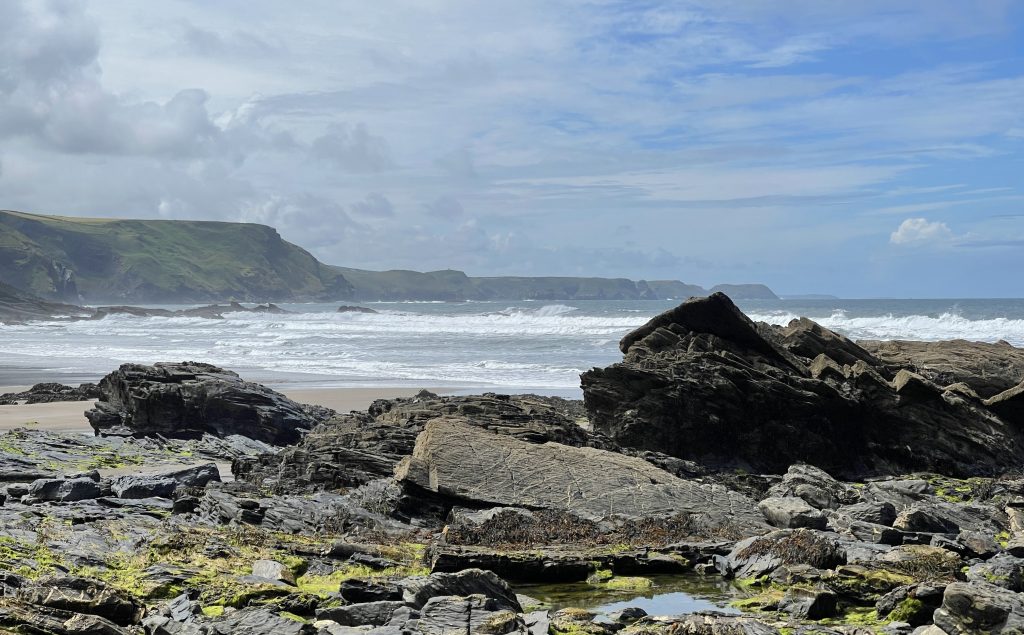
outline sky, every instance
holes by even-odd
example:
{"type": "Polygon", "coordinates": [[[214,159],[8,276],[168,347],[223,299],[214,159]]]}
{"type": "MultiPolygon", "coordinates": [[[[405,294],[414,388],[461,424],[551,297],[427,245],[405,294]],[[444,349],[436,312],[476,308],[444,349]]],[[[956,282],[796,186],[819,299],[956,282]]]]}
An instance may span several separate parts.
{"type": "Polygon", "coordinates": [[[1024,297],[1024,4],[1010,0],[565,1],[545,0],[307,0],[289,3],[259,0],[1,0],[0,22],[0,208],[75,216],[217,220],[267,223],[327,263],[371,269],[461,269],[472,275],[577,275],[679,280],[699,284],[764,282],[780,293],[829,293],[847,297],[1024,297]]]}

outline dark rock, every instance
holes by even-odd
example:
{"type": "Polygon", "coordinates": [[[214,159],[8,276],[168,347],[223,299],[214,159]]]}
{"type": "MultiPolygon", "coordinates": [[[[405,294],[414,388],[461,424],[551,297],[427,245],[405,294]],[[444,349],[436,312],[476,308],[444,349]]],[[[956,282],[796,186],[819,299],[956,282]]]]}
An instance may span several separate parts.
{"type": "Polygon", "coordinates": [[[6,405],[12,405],[22,402],[29,404],[71,401],[84,401],[97,399],[101,397],[101,393],[97,385],[92,383],[84,383],[77,387],[70,386],[57,383],[38,383],[27,390],[19,393],[10,393],[0,394],[0,402],[6,405]]]}
{"type": "Polygon", "coordinates": [[[1021,383],[984,401],[984,405],[997,414],[1006,421],[1019,425],[1024,425],[1024,380],[1021,383]]]}
{"type": "Polygon", "coordinates": [[[373,601],[375,602],[359,603],[317,610],[316,614],[317,619],[334,621],[343,626],[356,626],[367,625],[380,626],[388,624],[397,609],[406,607],[402,601],[373,601]]]}
{"type": "Polygon", "coordinates": [[[213,463],[200,465],[169,472],[163,472],[156,476],[163,478],[172,479],[182,486],[194,488],[202,488],[211,482],[217,482],[221,481],[219,469],[217,465],[213,463]]]}
{"type": "Polygon", "coordinates": [[[964,635],[976,633],[1024,633],[1024,596],[1004,588],[983,582],[953,582],[946,588],[941,606],[933,615],[934,625],[949,635],[964,635]]]}
{"type": "Polygon", "coordinates": [[[208,625],[212,627],[211,635],[236,635],[244,633],[248,635],[313,635],[317,631],[312,625],[300,622],[280,616],[265,608],[249,607],[230,612],[226,612],[220,617],[215,619],[208,625]]]}
{"type": "Polygon", "coordinates": [[[807,529],[781,530],[763,536],[750,538],[737,543],[727,556],[716,558],[716,565],[721,573],[727,577],[746,578],[755,578],[769,574],[780,566],[804,564],[820,569],[831,569],[846,562],[846,554],[834,535],[807,529]]]}
{"type": "Polygon", "coordinates": [[[341,581],[339,591],[340,596],[346,601],[353,604],[360,603],[384,601],[397,601],[402,599],[402,591],[398,586],[390,583],[380,583],[366,580],[353,579],[341,581]]]}
{"type": "Polygon", "coordinates": [[[810,465],[798,463],[790,466],[778,484],[774,485],[769,489],[768,494],[774,497],[799,497],[816,509],[834,509],[844,504],[848,504],[859,500],[859,495],[855,489],[846,484],[840,482],[822,469],[810,465]]]}
{"type": "Polygon", "coordinates": [[[872,355],[834,334],[823,338],[824,330],[806,325],[790,330],[751,322],[723,294],[694,299],[658,316],[622,339],[623,361],[605,369],[594,369],[582,375],[584,398],[594,429],[622,445],[656,451],[718,467],[778,473],[801,461],[835,473],[850,476],[928,471],[954,475],[973,475],[1002,472],[1024,462],[1024,433],[978,403],[943,393],[928,382],[904,373],[898,388],[888,381],[893,369],[871,363],[872,355]],[[837,349],[858,359],[852,364],[836,365],[840,372],[812,375],[808,355],[837,349]]]}
{"type": "Polygon", "coordinates": [[[917,627],[931,622],[933,613],[941,604],[946,586],[942,584],[922,583],[910,585],[901,586],[883,595],[876,603],[876,613],[881,618],[901,621],[917,627]]]}
{"type": "Polygon", "coordinates": [[[353,313],[376,314],[379,312],[367,307],[346,305],[338,306],[337,313],[353,313]]]}
{"type": "Polygon", "coordinates": [[[89,478],[82,477],[71,479],[40,479],[32,482],[28,491],[28,497],[34,500],[44,501],[71,502],[97,498],[102,495],[102,490],[97,482],[89,478]]]}
{"type": "Polygon", "coordinates": [[[528,631],[525,622],[513,611],[502,608],[491,598],[481,595],[471,595],[467,597],[440,596],[431,598],[422,609],[419,619],[410,623],[416,632],[426,635],[446,635],[454,633],[470,633],[484,635],[492,634],[497,635],[514,634],[527,635],[528,631]]]}
{"type": "Polygon", "coordinates": [[[97,434],[129,436],[162,436],[176,438],[199,438],[207,432],[221,437],[237,434],[274,444],[289,444],[298,440],[303,432],[323,420],[311,415],[298,404],[261,385],[241,380],[235,373],[207,364],[185,362],[180,364],[160,363],[153,366],[125,364],[99,382],[104,398],[86,415],[97,434]]]}
{"type": "Polygon", "coordinates": [[[470,569],[456,573],[435,573],[428,576],[421,576],[406,578],[399,583],[403,590],[403,596],[405,603],[415,608],[422,608],[429,599],[439,596],[456,596],[481,595],[493,601],[496,609],[507,609],[517,613],[523,612],[515,594],[509,587],[507,583],[492,572],[475,569],[470,569]]]}
{"type": "Polygon", "coordinates": [[[959,533],[960,529],[955,522],[934,513],[931,508],[916,505],[900,512],[893,523],[893,527],[903,531],[910,532],[959,533]]]}
{"type": "Polygon", "coordinates": [[[967,580],[973,582],[983,582],[995,585],[1016,592],[1024,592],[1024,559],[1007,554],[999,554],[986,561],[972,565],[966,572],[967,580]]]}
{"type": "Polygon", "coordinates": [[[168,478],[153,476],[122,476],[114,479],[111,484],[111,489],[114,495],[120,498],[133,499],[138,499],[154,497],[173,498],[175,491],[178,486],[178,481],[168,478]]]}
{"type": "Polygon", "coordinates": [[[138,623],[144,611],[144,607],[133,598],[109,587],[97,580],[67,576],[49,576],[20,587],[16,594],[17,599],[31,604],[69,612],[99,616],[122,626],[138,623]]]}
{"type": "Polygon", "coordinates": [[[629,625],[648,615],[647,612],[640,608],[636,607],[629,607],[610,613],[607,616],[609,620],[620,624],[629,625]]]}
{"type": "Polygon", "coordinates": [[[857,503],[840,507],[837,511],[838,514],[845,516],[853,520],[885,526],[892,526],[897,516],[896,509],[894,505],[888,502],[882,502],[864,501],[866,502],[857,503]]]}
{"type": "Polygon", "coordinates": [[[241,459],[233,464],[232,471],[236,478],[272,491],[297,492],[362,486],[391,476],[397,463],[412,452],[416,439],[428,420],[455,416],[500,434],[535,443],[554,441],[568,445],[609,444],[606,439],[595,439],[577,424],[586,417],[581,403],[557,398],[528,395],[513,396],[490,394],[466,397],[442,397],[423,391],[412,399],[380,400],[373,403],[366,413],[353,413],[338,416],[315,428],[297,445],[273,454],[241,459]]]}

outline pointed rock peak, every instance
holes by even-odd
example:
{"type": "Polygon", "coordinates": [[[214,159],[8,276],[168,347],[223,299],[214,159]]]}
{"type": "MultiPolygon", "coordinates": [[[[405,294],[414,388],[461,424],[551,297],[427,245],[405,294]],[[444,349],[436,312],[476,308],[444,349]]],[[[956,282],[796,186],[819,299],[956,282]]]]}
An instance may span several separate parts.
{"type": "Polygon", "coordinates": [[[625,354],[635,344],[659,328],[664,328],[674,324],[691,332],[710,334],[733,342],[745,348],[765,354],[771,357],[778,357],[778,351],[762,337],[754,323],[723,293],[717,292],[705,297],[691,298],[676,307],[656,316],[644,325],[626,335],[620,342],[620,350],[625,354]]]}

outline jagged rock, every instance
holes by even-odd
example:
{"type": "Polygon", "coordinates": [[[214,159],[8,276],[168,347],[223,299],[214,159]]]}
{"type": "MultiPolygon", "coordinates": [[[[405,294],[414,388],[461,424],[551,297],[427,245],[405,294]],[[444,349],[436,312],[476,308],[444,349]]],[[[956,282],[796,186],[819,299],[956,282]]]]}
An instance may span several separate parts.
{"type": "Polygon", "coordinates": [[[785,595],[779,604],[779,610],[784,611],[797,618],[813,620],[818,620],[836,616],[838,609],[838,598],[835,593],[825,587],[809,588],[798,586],[794,586],[786,590],[785,595]]]}
{"type": "Polygon", "coordinates": [[[896,508],[893,504],[886,502],[863,501],[863,502],[843,506],[837,509],[835,513],[855,521],[884,526],[892,526],[897,516],[896,508]]]}
{"type": "Polygon", "coordinates": [[[137,623],[144,613],[144,607],[133,598],[116,590],[97,580],[67,576],[49,576],[20,587],[16,593],[17,600],[34,605],[69,612],[99,616],[121,626],[125,626],[137,623]]]}
{"type": "Polygon", "coordinates": [[[97,385],[93,383],[84,383],[77,387],[70,386],[57,383],[37,383],[27,390],[17,393],[10,393],[0,394],[0,403],[12,405],[23,402],[27,404],[46,403],[69,401],[84,401],[97,399],[101,397],[101,393],[97,385]]]}
{"type": "Polygon", "coordinates": [[[417,437],[428,420],[455,416],[502,434],[537,443],[552,441],[575,446],[584,446],[593,443],[610,445],[606,439],[594,439],[577,423],[585,420],[585,413],[579,403],[557,398],[528,395],[511,396],[491,394],[463,397],[441,397],[422,390],[414,399],[376,400],[366,412],[338,416],[315,428],[296,446],[283,449],[279,453],[241,459],[233,464],[232,471],[236,478],[273,491],[297,492],[360,486],[392,475],[396,464],[405,456],[411,454],[417,437]]]}
{"type": "Polygon", "coordinates": [[[34,500],[46,501],[71,502],[99,498],[102,494],[102,490],[99,484],[91,478],[82,477],[69,479],[40,479],[32,482],[29,487],[27,496],[34,500]]]}
{"type": "Polygon", "coordinates": [[[758,506],[770,524],[775,527],[792,529],[801,528],[822,529],[826,528],[826,518],[819,510],[812,507],[801,498],[793,497],[771,497],[760,501],[758,506]]]}
{"type": "Polygon", "coordinates": [[[893,527],[904,531],[913,532],[959,533],[960,527],[950,520],[933,513],[931,509],[915,505],[900,512],[893,523],[893,527]]]}
{"type": "Polygon", "coordinates": [[[966,635],[978,633],[1024,633],[1024,596],[1004,588],[983,582],[953,582],[946,588],[941,606],[933,615],[934,625],[949,635],[966,635]]]}
{"type": "Polygon", "coordinates": [[[907,368],[921,374],[937,384],[944,386],[963,382],[982,396],[991,396],[1008,389],[1024,380],[1024,351],[1005,342],[989,343],[956,340],[936,342],[901,341],[897,340],[883,341],[870,340],[858,342],[859,346],[873,355],[883,363],[894,368],[907,368]]]}
{"type": "Polygon", "coordinates": [[[388,624],[397,610],[407,606],[401,601],[373,601],[317,610],[316,615],[318,619],[331,620],[343,626],[358,626],[365,625],[380,626],[388,624]]]}
{"type": "Polygon", "coordinates": [[[481,595],[471,595],[467,597],[440,596],[431,598],[421,610],[419,619],[406,623],[416,632],[425,635],[447,635],[457,633],[471,633],[485,635],[528,634],[525,622],[513,611],[499,607],[494,599],[481,595]]]}
{"type": "Polygon", "coordinates": [[[1007,421],[1020,425],[1024,424],[1024,380],[1021,383],[984,401],[984,405],[1007,421]]]}
{"type": "Polygon", "coordinates": [[[507,609],[517,613],[523,612],[515,594],[506,582],[492,572],[475,569],[470,569],[456,573],[437,573],[426,576],[417,576],[404,579],[399,584],[402,588],[405,603],[415,608],[422,608],[429,599],[439,596],[457,596],[480,595],[494,601],[495,609],[507,609]]]}
{"type": "Polygon", "coordinates": [[[885,594],[876,602],[876,613],[880,618],[896,620],[907,623],[913,626],[920,626],[931,622],[934,611],[941,605],[946,584],[920,583],[911,585],[900,586],[885,594]]]}
{"type": "Polygon", "coordinates": [[[123,476],[114,479],[111,484],[111,490],[118,498],[133,499],[138,499],[154,497],[173,498],[179,482],[171,478],[167,478],[151,476],[123,476]]]}
{"type": "Polygon", "coordinates": [[[639,607],[628,607],[611,613],[606,616],[610,621],[625,625],[631,624],[648,615],[648,613],[639,607]]]}
{"type": "Polygon", "coordinates": [[[445,496],[458,501],[471,501],[478,504],[554,509],[568,511],[584,518],[596,520],[616,515],[628,517],[686,513],[694,518],[694,527],[760,533],[767,527],[753,501],[724,487],[681,480],[641,459],[592,448],[577,448],[554,443],[535,444],[487,431],[455,418],[430,420],[418,438],[413,454],[402,461],[396,471],[396,479],[404,485],[445,496]]]}
{"type": "Polygon", "coordinates": [[[834,535],[807,529],[779,530],[763,536],[749,538],[738,542],[727,556],[715,558],[716,568],[725,576],[740,578],[755,578],[769,574],[780,566],[805,564],[820,569],[831,569],[846,562],[846,554],[834,535]]]}
{"type": "Polygon", "coordinates": [[[984,582],[1005,588],[1012,591],[1019,592],[1024,591],[1024,559],[1007,554],[999,554],[988,560],[972,565],[966,572],[967,580],[973,582],[984,582]]]}
{"type": "Polygon", "coordinates": [[[265,608],[249,607],[226,613],[207,624],[211,629],[210,635],[238,635],[244,633],[248,635],[313,635],[316,631],[311,624],[300,622],[280,616],[265,608]]]}
{"type": "Polygon", "coordinates": [[[657,451],[719,467],[781,473],[794,463],[805,462],[843,476],[931,471],[954,476],[1001,472],[1024,462],[1024,434],[994,412],[968,400],[950,398],[905,374],[900,392],[888,380],[893,371],[883,365],[872,365],[872,356],[836,335],[822,339],[823,329],[804,326],[790,331],[749,321],[722,293],[695,299],[658,316],[622,339],[623,362],[582,374],[583,397],[595,431],[606,434],[621,445],[657,451]],[[841,377],[834,373],[811,376],[811,354],[838,354],[836,347],[858,359],[842,368],[841,377]]]}
{"type": "Polygon", "coordinates": [[[303,432],[323,420],[326,413],[310,410],[261,385],[241,380],[235,373],[207,364],[184,362],[179,364],[159,363],[153,366],[125,364],[99,382],[104,397],[86,415],[97,435],[144,436],[161,436],[177,438],[199,438],[208,433],[223,437],[236,434],[278,445],[297,442],[303,432]]]}
{"type": "Polygon", "coordinates": [[[360,603],[383,601],[397,601],[402,599],[402,591],[397,585],[386,583],[379,583],[367,580],[353,579],[341,582],[338,592],[345,601],[353,604],[360,603]]]}
{"type": "Polygon", "coordinates": [[[793,496],[801,498],[814,508],[821,509],[834,509],[842,505],[859,500],[859,496],[856,490],[845,484],[840,482],[823,470],[814,466],[800,463],[790,466],[778,484],[774,485],[769,489],[768,494],[774,497],[788,497],[793,496]]]}
{"type": "Polygon", "coordinates": [[[379,312],[367,307],[346,305],[338,306],[337,313],[353,313],[376,314],[379,312]]]}

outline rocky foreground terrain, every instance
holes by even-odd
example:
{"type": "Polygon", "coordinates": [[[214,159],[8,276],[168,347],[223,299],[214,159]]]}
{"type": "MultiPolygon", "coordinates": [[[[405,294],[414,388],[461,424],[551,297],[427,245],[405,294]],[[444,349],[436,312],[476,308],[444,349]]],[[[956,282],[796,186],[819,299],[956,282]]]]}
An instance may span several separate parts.
{"type": "Polygon", "coordinates": [[[623,362],[584,374],[585,402],[530,396],[439,397],[426,391],[411,399],[376,401],[367,411],[343,414],[301,405],[223,369],[196,363],[123,366],[95,386],[34,392],[100,400],[88,415],[97,436],[57,434],[21,428],[0,437],[0,630],[19,633],[96,634],[564,634],[717,634],[872,633],[945,635],[1024,632],[1024,384],[1022,351],[1000,344],[860,345],[804,319],[783,328],[749,322],[724,295],[711,295],[665,313],[622,340],[623,362]],[[631,607],[608,613],[546,605],[520,592],[530,583],[563,584],[622,600],[658,594],[665,581],[727,580],[733,599],[716,612],[653,616],[631,607]]]}

